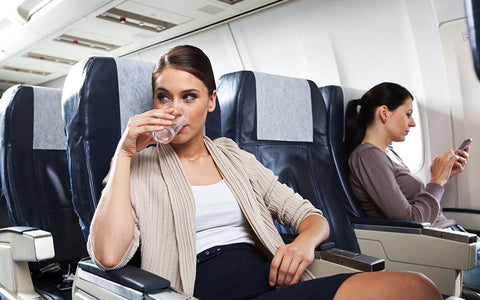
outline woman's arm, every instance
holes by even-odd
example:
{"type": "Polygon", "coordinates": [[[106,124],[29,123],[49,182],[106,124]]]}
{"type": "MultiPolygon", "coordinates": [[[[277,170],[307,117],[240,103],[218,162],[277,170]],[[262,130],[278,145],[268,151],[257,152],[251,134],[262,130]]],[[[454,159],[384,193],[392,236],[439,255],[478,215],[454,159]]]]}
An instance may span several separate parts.
{"type": "Polygon", "coordinates": [[[322,242],[328,238],[329,234],[329,225],[324,217],[317,215],[308,215],[300,224],[298,230],[298,235],[292,243],[279,247],[272,260],[270,268],[269,285],[280,287],[297,283],[306,269],[313,261],[315,248],[322,242]]]}
{"type": "Polygon", "coordinates": [[[103,191],[91,224],[89,242],[89,250],[97,262],[107,269],[117,267],[124,257],[135,235],[136,225],[133,218],[130,197],[130,169],[133,157],[137,153],[144,149],[153,139],[150,132],[163,129],[167,125],[171,124],[172,115],[169,115],[173,109],[167,110],[155,109],[130,118],[128,125],[117,147],[112,163],[107,183],[103,191]]]}
{"type": "Polygon", "coordinates": [[[92,221],[90,231],[90,237],[93,254],[97,262],[106,268],[112,268],[118,265],[125,254],[134,235],[134,224],[130,199],[130,190],[129,186],[130,180],[130,170],[131,158],[118,153],[116,153],[113,159],[108,179],[92,221]]]}
{"type": "MultiPolygon", "coordinates": [[[[353,191],[362,190],[371,198],[387,218],[395,218],[400,219],[434,223],[440,210],[439,202],[443,192],[443,187],[436,183],[431,183],[422,191],[417,194],[409,201],[403,193],[401,188],[395,177],[392,163],[383,151],[373,147],[365,149],[356,156],[350,157],[349,161],[350,171],[350,181],[353,191]]],[[[411,180],[417,180],[412,177],[411,180]]]]}

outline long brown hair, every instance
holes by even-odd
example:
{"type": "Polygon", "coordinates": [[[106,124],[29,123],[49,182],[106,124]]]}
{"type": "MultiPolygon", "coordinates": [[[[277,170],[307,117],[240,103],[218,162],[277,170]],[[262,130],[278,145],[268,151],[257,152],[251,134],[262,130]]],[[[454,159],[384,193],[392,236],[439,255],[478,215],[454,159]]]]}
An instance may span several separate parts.
{"type": "Polygon", "coordinates": [[[405,103],[408,98],[414,99],[411,93],[405,88],[395,83],[387,82],[383,82],[373,87],[368,91],[359,99],[352,100],[348,103],[345,115],[345,141],[347,153],[349,156],[357,146],[363,141],[367,127],[373,123],[376,109],[385,104],[391,112],[405,103]]]}

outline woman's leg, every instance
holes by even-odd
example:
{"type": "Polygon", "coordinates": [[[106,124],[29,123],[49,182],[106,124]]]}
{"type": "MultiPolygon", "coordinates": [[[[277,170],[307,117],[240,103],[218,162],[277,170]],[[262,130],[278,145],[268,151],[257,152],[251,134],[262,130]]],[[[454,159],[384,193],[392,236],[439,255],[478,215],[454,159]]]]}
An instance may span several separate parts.
{"type": "Polygon", "coordinates": [[[367,300],[384,299],[417,299],[428,300],[433,299],[438,300],[442,299],[441,295],[432,281],[420,273],[408,272],[387,271],[383,272],[359,273],[347,279],[339,288],[333,300],[343,300],[345,299],[354,300],[369,299],[367,300]]]}

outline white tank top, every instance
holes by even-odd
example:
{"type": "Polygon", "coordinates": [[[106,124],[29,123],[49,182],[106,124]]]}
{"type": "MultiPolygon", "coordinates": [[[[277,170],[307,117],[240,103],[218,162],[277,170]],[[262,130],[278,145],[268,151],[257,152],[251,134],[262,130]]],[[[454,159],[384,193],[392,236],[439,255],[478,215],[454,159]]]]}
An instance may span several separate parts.
{"type": "Polygon", "coordinates": [[[196,205],[196,250],[197,254],[212,247],[236,243],[247,243],[254,244],[253,238],[246,224],[246,221],[240,208],[233,194],[223,180],[215,184],[203,186],[191,186],[196,205]]]}

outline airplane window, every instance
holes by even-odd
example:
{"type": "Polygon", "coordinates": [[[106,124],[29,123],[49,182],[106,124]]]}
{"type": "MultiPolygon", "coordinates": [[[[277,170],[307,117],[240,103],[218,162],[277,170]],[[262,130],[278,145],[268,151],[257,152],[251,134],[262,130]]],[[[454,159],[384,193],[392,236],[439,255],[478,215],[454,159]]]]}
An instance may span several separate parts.
{"type": "Polygon", "coordinates": [[[410,131],[406,138],[404,142],[396,142],[392,143],[395,151],[403,160],[413,174],[418,173],[422,169],[424,162],[424,149],[422,123],[419,112],[419,104],[417,99],[412,103],[413,105],[413,117],[416,123],[416,127],[410,129],[410,131]]]}
{"type": "Polygon", "coordinates": [[[472,52],[475,70],[478,78],[480,79],[480,52],[478,48],[480,45],[479,37],[480,39],[480,2],[472,0],[466,0],[465,3],[466,17],[470,39],[470,44],[472,52]]]}

